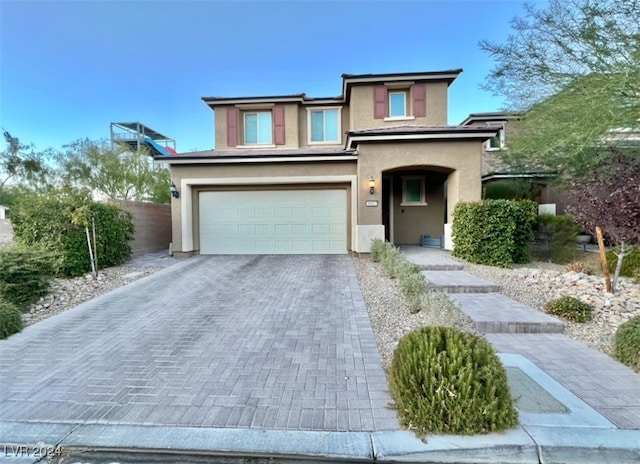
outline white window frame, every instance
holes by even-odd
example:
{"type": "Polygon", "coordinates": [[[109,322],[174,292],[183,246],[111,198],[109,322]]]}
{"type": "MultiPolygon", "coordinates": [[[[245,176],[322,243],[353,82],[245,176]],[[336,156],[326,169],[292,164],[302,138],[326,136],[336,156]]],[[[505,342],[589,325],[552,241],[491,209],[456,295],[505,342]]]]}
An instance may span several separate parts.
{"type": "Polygon", "coordinates": [[[395,90],[391,91],[388,91],[388,109],[389,113],[387,118],[384,119],[390,120],[409,119],[408,108],[408,96],[409,92],[405,90],[395,90]],[[404,97],[404,114],[400,116],[391,116],[391,97],[396,94],[402,94],[404,97]]]}
{"type": "MultiPolygon", "coordinates": [[[[315,107],[307,108],[307,137],[309,145],[333,145],[342,144],[342,132],[341,128],[342,120],[342,106],[337,107],[333,106],[329,107],[315,107]],[[312,113],[318,111],[329,111],[337,111],[338,115],[337,120],[337,131],[338,139],[335,141],[312,141],[312,113]]],[[[324,120],[324,114],[323,117],[324,120]]]]}
{"type": "Polygon", "coordinates": [[[243,113],[243,146],[273,146],[273,115],[272,111],[248,111],[243,113]],[[259,114],[264,114],[266,113],[270,115],[271,123],[271,134],[269,142],[260,142],[259,139],[260,130],[259,125],[259,114]],[[247,142],[247,126],[246,119],[247,115],[256,115],[256,124],[257,122],[256,134],[258,138],[258,142],[254,143],[247,142]]]}
{"type": "Polygon", "coordinates": [[[401,206],[426,206],[427,204],[425,196],[425,177],[418,175],[414,175],[412,176],[402,176],[402,195],[401,206]],[[408,201],[406,197],[407,190],[406,185],[409,180],[420,180],[420,201],[408,201]]]}
{"type": "Polygon", "coordinates": [[[491,126],[499,126],[500,128],[498,133],[499,143],[499,147],[491,147],[491,139],[485,141],[483,145],[485,151],[498,151],[506,149],[505,136],[505,125],[502,123],[493,123],[489,122],[488,125],[491,126]]]}

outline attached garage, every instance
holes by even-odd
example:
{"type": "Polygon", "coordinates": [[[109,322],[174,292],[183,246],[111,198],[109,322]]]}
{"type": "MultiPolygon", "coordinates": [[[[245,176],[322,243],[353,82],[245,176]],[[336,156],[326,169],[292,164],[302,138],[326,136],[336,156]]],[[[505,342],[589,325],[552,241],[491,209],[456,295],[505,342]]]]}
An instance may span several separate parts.
{"type": "Polygon", "coordinates": [[[200,191],[199,195],[200,254],[347,254],[347,189],[336,189],[298,190],[277,190],[200,191]]]}

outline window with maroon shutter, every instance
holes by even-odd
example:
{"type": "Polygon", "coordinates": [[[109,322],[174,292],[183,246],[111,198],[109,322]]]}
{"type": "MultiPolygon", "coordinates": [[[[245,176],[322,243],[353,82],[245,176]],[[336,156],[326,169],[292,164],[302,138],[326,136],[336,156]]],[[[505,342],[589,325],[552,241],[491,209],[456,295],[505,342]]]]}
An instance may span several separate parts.
{"type": "Polygon", "coordinates": [[[280,105],[276,105],[273,109],[274,131],[274,145],[285,145],[285,110],[284,106],[280,105]]]}
{"type": "Polygon", "coordinates": [[[227,110],[227,146],[234,147],[238,145],[238,109],[234,107],[228,107],[227,110]]]}
{"type": "Polygon", "coordinates": [[[412,108],[414,117],[422,117],[426,116],[426,85],[422,84],[414,84],[411,89],[412,97],[412,108]]]}
{"type": "Polygon", "coordinates": [[[374,87],[374,119],[383,119],[387,116],[388,112],[387,105],[388,105],[387,96],[387,88],[383,86],[374,87]]]}

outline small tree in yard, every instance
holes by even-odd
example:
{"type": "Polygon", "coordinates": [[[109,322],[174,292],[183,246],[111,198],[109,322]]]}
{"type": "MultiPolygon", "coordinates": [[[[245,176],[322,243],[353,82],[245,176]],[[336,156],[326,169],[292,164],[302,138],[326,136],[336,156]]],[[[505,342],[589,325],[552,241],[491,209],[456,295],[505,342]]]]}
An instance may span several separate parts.
{"type": "Polygon", "coordinates": [[[569,192],[571,206],[566,209],[585,230],[593,232],[597,226],[602,228],[606,237],[612,244],[620,246],[613,280],[613,291],[617,290],[618,281],[624,257],[630,252],[629,246],[640,243],[640,148],[630,148],[625,152],[613,147],[609,150],[609,156],[602,158],[590,178],[581,180],[570,185],[569,192]]]}

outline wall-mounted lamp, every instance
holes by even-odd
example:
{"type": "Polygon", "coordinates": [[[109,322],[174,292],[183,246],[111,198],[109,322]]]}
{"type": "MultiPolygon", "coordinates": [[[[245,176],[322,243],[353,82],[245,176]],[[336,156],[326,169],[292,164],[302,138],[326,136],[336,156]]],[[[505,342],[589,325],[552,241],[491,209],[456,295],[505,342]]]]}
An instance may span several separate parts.
{"type": "Polygon", "coordinates": [[[369,180],[369,192],[372,196],[375,192],[375,180],[372,175],[369,180]]]}
{"type": "Polygon", "coordinates": [[[176,186],[172,181],[170,185],[170,190],[172,197],[177,198],[175,199],[179,198],[179,192],[176,186]]]}

